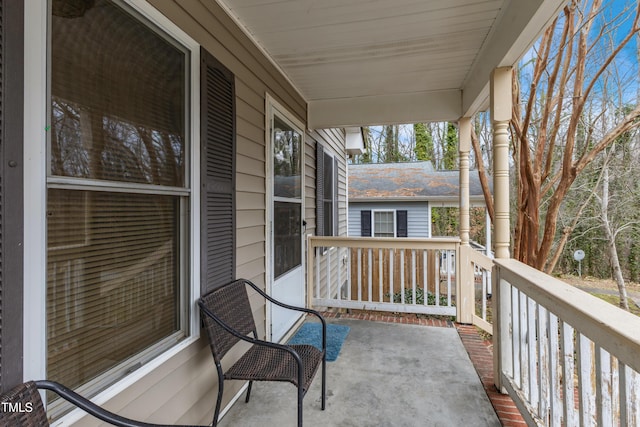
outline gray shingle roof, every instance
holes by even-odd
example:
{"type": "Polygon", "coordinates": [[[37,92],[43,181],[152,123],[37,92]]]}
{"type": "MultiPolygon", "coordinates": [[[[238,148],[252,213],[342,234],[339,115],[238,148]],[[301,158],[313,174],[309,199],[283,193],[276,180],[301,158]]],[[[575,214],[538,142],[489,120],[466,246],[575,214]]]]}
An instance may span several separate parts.
{"type": "MultiPolygon", "coordinates": [[[[431,162],[424,162],[375,164],[360,164],[348,166],[349,183],[349,200],[378,200],[401,199],[440,200],[444,199],[453,200],[457,199],[459,194],[459,171],[435,171],[431,162]]],[[[470,198],[476,200],[483,197],[478,172],[473,169],[470,173],[470,198]]]]}

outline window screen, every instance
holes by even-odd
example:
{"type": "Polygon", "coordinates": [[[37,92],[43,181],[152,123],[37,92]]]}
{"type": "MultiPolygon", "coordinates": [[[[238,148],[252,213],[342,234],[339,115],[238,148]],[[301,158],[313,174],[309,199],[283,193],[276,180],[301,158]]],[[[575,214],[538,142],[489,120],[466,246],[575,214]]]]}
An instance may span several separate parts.
{"type": "Polygon", "coordinates": [[[52,9],[51,28],[51,80],[47,222],[47,377],[74,388],[82,385],[89,394],[116,380],[184,336],[183,318],[185,311],[182,288],[186,282],[185,230],[189,192],[187,186],[187,98],[188,52],[130,12],[107,0],[82,3],[56,0],[52,9]]]}

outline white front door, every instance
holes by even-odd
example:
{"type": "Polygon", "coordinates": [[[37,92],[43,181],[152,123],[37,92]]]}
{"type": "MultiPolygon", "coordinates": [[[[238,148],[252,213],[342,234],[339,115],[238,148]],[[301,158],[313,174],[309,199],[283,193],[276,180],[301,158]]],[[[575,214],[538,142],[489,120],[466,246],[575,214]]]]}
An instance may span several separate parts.
{"type": "MultiPolygon", "coordinates": [[[[303,164],[304,149],[303,136],[301,129],[274,109],[271,118],[271,148],[270,152],[271,172],[271,200],[269,209],[271,213],[270,228],[271,294],[275,299],[294,306],[305,306],[305,282],[303,260],[303,186],[304,173],[303,164]]],[[[301,316],[300,312],[287,310],[273,304],[271,304],[271,332],[273,341],[279,341],[301,316]]]]}

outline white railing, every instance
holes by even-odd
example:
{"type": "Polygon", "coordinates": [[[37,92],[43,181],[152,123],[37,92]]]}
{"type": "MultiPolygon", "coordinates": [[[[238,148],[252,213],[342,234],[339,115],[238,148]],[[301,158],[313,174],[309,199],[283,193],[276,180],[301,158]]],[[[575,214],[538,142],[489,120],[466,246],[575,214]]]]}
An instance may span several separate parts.
{"type": "Polygon", "coordinates": [[[640,426],[640,318],[517,261],[507,260],[495,260],[494,281],[496,311],[494,343],[496,378],[500,387],[511,395],[529,425],[558,426],[640,426]]]}
{"type": "Polygon", "coordinates": [[[468,246],[460,246],[462,266],[467,268],[461,270],[462,289],[472,289],[473,302],[473,306],[468,306],[467,310],[471,310],[470,319],[466,317],[462,319],[465,323],[472,323],[487,332],[493,335],[491,297],[492,297],[491,274],[493,266],[493,260],[482,253],[468,246]]]}
{"type": "Polygon", "coordinates": [[[309,236],[308,241],[308,260],[307,265],[310,302],[313,306],[428,314],[453,316],[457,314],[456,297],[459,293],[457,266],[455,260],[459,259],[459,239],[435,239],[343,237],[327,237],[309,236]]]}

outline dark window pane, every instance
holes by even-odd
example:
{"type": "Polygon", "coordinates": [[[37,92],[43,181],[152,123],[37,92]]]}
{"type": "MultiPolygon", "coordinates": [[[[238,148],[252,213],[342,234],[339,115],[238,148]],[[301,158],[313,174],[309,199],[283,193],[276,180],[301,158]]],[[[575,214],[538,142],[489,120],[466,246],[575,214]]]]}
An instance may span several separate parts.
{"type": "Polygon", "coordinates": [[[285,273],[298,266],[301,265],[302,249],[301,222],[300,224],[301,212],[301,205],[297,203],[274,202],[274,276],[277,278],[285,273]]]}
{"type": "Polygon", "coordinates": [[[185,120],[186,54],[119,7],[105,0],[96,0],[93,6],[72,17],[65,14],[64,1],[60,0],[53,12],[51,38],[52,47],[51,114],[50,156],[51,160],[50,171],[52,175],[175,186],[184,186],[185,166],[185,120]]]}
{"type": "Polygon", "coordinates": [[[171,196],[143,195],[51,189],[48,194],[47,226],[48,230],[47,277],[47,328],[48,350],[47,377],[73,388],[86,382],[153,344],[179,330],[178,249],[179,198],[171,196]]]}
{"type": "Polygon", "coordinates": [[[333,159],[329,154],[324,154],[324,166],[323,170],[324,178],[324,200],[332,200],[333,194],[333,183],[334,179],[333,166],[333,159]]]}

